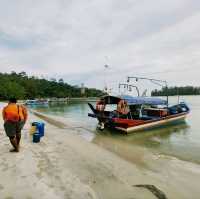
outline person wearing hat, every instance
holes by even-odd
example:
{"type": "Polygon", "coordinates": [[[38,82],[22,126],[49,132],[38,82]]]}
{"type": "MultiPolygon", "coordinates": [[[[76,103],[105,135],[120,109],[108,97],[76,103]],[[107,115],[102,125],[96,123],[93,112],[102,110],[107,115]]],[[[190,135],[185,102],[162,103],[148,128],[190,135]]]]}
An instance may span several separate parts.
{"type": "Polygon", "coordinates": [[[8,105],[3,108],[2,114],[4,122],[4,127],[6,134],[9,138],[10,142],[14,148],[9,151],[12,152],[19,152],[19,148],[21,136],[21,131],[24,125],[27,120],[27,110],[24,106],[20,105],[17,104],[17,99],[15,98],[10,98],[8,105]]]}

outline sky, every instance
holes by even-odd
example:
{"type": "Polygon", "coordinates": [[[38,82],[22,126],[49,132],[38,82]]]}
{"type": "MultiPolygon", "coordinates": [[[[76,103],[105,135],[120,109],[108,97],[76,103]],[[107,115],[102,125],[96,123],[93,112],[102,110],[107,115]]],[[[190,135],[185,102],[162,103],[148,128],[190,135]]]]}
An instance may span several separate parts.
{"type": "Polygon", "coordinates": [[[127,76],[139,76],[167,80],[170,86],[178,85],[179,86],[189,85],[200,86],[200,1],[196,0],[80,0],[20,0],[16,1],[10,0],[0,0],[0,72],[7,72],[14,71],[19,72],[24,71],[29,75],[35,75],[49,79],[53,77],[58,79],[62,78],[67,82],[73,85],[79,85],[82,83],[89,87],[103,88],[106,85],[111,88],[118,87],[118,83],[122,83],[126,81],[127,76]],[[104,68],[105,63],[110,67],[104,68]]]}

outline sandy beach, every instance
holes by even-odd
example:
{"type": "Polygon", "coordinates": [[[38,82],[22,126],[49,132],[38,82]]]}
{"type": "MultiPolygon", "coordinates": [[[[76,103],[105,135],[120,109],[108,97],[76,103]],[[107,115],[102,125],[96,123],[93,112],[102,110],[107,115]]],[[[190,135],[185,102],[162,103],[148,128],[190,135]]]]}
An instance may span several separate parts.
{"type": "Polygon", "coordinates": [[[0,198],[5,199],[64,199],[147,199],[154,199],[158,198],[148,190],[144,188],[133,186],[140,184],[147,184],[154,185],[165,193],[168,199],[178,199],[199,198],[200,191],[198,187],[200,180],[200,166],[194,164],[165,156],[156,156],[143,149],[135,147],[135,152],[136,156],[134,160],[130,161],[121,158],[110,150],[93,143],[87,141],[75,133],[76,129],[68,125],[63,124],[58,118],[52,118],[47,122],[46,117],[39,117],[29,112],[29,119],[22,133],[21,148],[19,153],[9,153],[11,147],[9,141],[4,132],[2,117],[0,120],[0,142],[1,140],[0,149],[1,156],[0,165],[0,198]],[[45,134],[40,143],[33,143],[29,134],[30,124],[34,121],[42,121],[45,120],[45,134]],[[142,167],[138,167],[138,162],[145,162],[149,168],[142,167]]]}

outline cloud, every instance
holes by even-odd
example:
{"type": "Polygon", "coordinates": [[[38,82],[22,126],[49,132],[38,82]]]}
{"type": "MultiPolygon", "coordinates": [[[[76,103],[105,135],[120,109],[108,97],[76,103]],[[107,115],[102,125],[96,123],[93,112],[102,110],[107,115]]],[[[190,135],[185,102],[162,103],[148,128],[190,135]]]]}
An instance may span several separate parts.
{"type": "Polygon", "coordinates": [[[68,82],[74,84],[84,83],[88,86],[102,88],[106,80],[112,86],[124,80],[129,75],[143,75],[152,77],[165,79],[169,81],[171,85],[176,84],[184,85],[189,84],[200,85],[200,81],[198,75],[199,70],[200,54],[199,48],[200,42],[200,15],[199,10],[200,6],[200,2],[193,0],[157,0],[153,1],[145,0],[138,1],[134,0],[84,0],[45,0],[41,1],[37,0],[6,1],[0,0],[1,5],[0,10],[0,71],[7,72],[14,70],[19,72],[23,70],[29,74],[40,75],[42,74],[49,77],[63,78],[68,82]],[[105,81],[105,77],[104,66],[107,62],[110,68],[105,81]]]}

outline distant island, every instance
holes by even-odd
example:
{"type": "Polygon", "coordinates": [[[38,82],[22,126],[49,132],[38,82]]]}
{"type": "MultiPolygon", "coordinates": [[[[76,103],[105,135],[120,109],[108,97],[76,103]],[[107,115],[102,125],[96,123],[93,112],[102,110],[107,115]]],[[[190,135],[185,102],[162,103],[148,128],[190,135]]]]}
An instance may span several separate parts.
{"type": "Polygon", "coordinates": [[[167,88],[165,87],[160,90],[159,90],[156,89],[151,92],[152,97],[153,96],[163,96],[170,95],[168,96],[184,95],[200,95],[200,87],[186,86],[182,87],[169,87],[167,88]]]}
{"type": "Polygon", "coordinates": [[[53,78],[49,80],[43,78],[39,78],[34,76],[29,76],[24,72],[17,73],[13,71],[10,73],[0,73],[0,100],[6,100],[13,96],[17,98],[18,99],[24,99],[47,98],[52,98],[57,97],[55,98],[77,97],[97,97],[103,94],[103,92],[94,88],[84,88],[84,92],[81,92],[81,87],[76,86],[72,86],[67,83],[62,79],[57,80],[53,78]]]}

